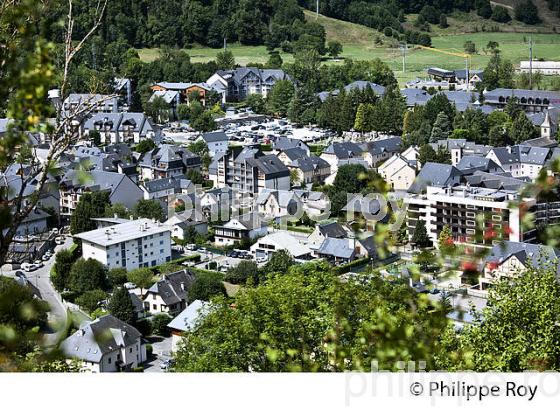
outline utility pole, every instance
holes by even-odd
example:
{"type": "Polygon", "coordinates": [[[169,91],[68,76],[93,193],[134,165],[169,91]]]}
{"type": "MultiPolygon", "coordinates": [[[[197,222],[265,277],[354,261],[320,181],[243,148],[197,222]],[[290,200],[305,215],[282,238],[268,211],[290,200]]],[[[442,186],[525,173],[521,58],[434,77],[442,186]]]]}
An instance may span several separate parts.
{"type": "Polygon", "coordinates": [[[319,15],[319,0],[317,0],[316,3],[316,19],[318,19],[319,15]]]}
{"type": "Polygon", "coordinates": [[[530,36],[529,41],[529,58],[530,56],[529,63],[529,88],[532,89],[532,71],[533,51],[533,47],[532,36],[530,36]]]}
{"type": "Polygon", "coordinates": [[[406,59],[407,47],[407,43],[401,43],[401,47],[402,57],[402,70],[404,74],[406,71],[406,59]]]}
{"type": "Polygon", "coordinates": [[[226,37],[224,37],[223,42],[224,51],[226,51],[227,47],[227,41],[226,37]]]}

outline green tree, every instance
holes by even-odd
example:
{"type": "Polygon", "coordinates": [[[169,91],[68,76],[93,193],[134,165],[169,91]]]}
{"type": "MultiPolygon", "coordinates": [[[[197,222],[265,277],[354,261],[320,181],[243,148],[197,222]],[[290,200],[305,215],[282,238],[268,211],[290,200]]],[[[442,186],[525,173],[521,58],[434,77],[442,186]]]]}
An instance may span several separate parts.
{"type": "Polygon", "coordinates": [[[199,300],[208,301],[213,297],[219,295],[226,295],[225,287],[222,281],[222,276],[220,273],[208,272],[198,272],[195,279],[188,291],[188,297],[190,301],[199,300]]]}
{"type": "Polygon", "coordinates": [[[504,23],[511,21],[511,17],[508,11],[505,7],[497,5],[493,8],[492,12],[491,19],[497,22],[504,23]]]}
{"type": "Polygon", "coordinates": [[[144,289],[148,289],[154,282],[154,275],[152,271],[148,268],[138,268],[127,273],[127,277],[128,281],[133,283],[141,289],[141,293],[144,289]]]}
{"type": "Polygon", "coordinates": [[[425,248],[432,245],[431,241],[428,236],[425,223],[423,220],[419,219],[416,224],[413,235],[411,241],[413,243],[417,246],[421,248],[425,248]]]}
{"type": "Polygon", "coordinates": [[[134,214],[136,218],[142,218],[155,219],[162,222],[165,218],[164,211],[161,204],[158,200],[152,200],[140,199],[136,204],[134,208],[134,214]]]}
{"type": "Polygon", "coordinates": [[[443,227],[440,233],[438,240],[438,245],[440,252],[444,255],[450,255],[454,252],[455,247],[451,230],[450,226],[446,224],[443,227]]]}
{"type": "Polygon", "coordinates": [[[165,313],[157,314],[151,318],[151,328],[152,334],[161,336],[165,337],[169,336],[170,330],[167,326],[171,321],[172,317],[165,313]]]}
{"type": "Polygon", "coordinates": [[[268,112],[273,115],[283,117],[287,115],[287,111],[290,103],[294,95],[294,87],[291,81],[285,80],[281,80],[276,82],[268,94],[266,104],[268,112]]]}
{"type": "Polygon", "coordinates": [[[152,139],[147,138],[142,140],[138,143],[134,149],[135,151],[140,153],[143,154],[156,148],[156,144],[155,143],[152,139]]]}
{"type": "Polygon", "coordinates": [[[329,41],[327,46],[328,52],[331,57],[336,59],[343,51],[343,47],[341,43],[337,41],[329,41]]]}
{"type": "Polygon", "coordinates": [[[430,142],[436,142],[441,139],[447,139],[451,131],[451,124],[448,117],[444,112],[440,112],[437,116],[432,128],[431,136],[430,138],[430,142]]]}
{"type": "Polygon", "coordinates": [[[525,0],[527,1],[522,1],[516,4],[514,10],[514,14],[516,19],[527,24],[532,25],[539,23],[541,20],[539,16],[538,9],[535,5],[531,0],[525,0]]]}
{"type": "Polygon", "coordinates": [[[86,291],[76,299],[76,304],[82,308],[83,308],[88,312],[92,312],[98,308],[100,302],[107,298],[107,293],[100,289],[93,289],[95,290],[86,291]]]}
{"type": "Polygon", "coordinates": [[[145,107],[146,114],[152,118],[158,123],[164,123],[168,121],[170,117],[170,105],[161,97],[157,96],[151,101],[146,103],[146,109],[145,107]]]}
{"type": "Polygon", "coordinates": [[[283,63],[282,57],[281,57],[279,52],[277,51],[273,51],[269,52],[269,57],[267,62],[266,65],[268,68],[276,69],[280,69],[282,67],[283,63]]]}
{"type": "Polygon", "coordinates": [[[202,185],[204,182],[204,178],[200,172],[194,169],[191,169],[187,171],[186,176],[191,182],[198,185],[202,185]]]}
{"type": "Polygon", "coordinates": [[[417,158],[420,163],[420,164],[424,165],[429,162],[437,162],[437,154],[436,152],[431,145],[427,144],[423,145],[419,148],[418,158],[417,158]]]}
{"type": "Polygon", "coordinates": [[[440,16],[438,25],[439,25],[440,28],[444,29],[448,27],[449,26],[448,23],[446,15],[442,13],[440,16]]]}
{"type": "Polygon", "coordinates": [[[470,54],[475,54],[476,52],[476,47],[475,43],[469,40],[464,43],[464,51],[470,54]]]}
{"type": "Polygon", "coordinates": [[[509,135],[512,140],[516,143],[520,143],[527,140],[538,137],[538,133],[537,129],[530,119],[526,115],[524,112],[520,111],[516,115],[513,120],[512,125],[510,129],[509,135]]]}
{"type": "Polygon", "coordinates": [[[226,70],[234,69],[236,65],[235,59],[233,53],[229,50],[225,50],[216,54],[216,65],[219,69],[226,70]]]}
{"type": "Polygon", "coordinates": [[[109,284],[111,287],[115,287],[120,286],[127,282],[127,272],[126,268],[113,268],[108,271],[108,278],[109,284]]]}
{"type": "Polygon", "coordinates": [[[263,95],[257,94],[250,94],[245,100],[244,102],[247,107],[251,108],[254,113],[258,114],[262,114],[266,113],[266,102],[262,96],[263,95]]]}
{"type": "Polygon", "coordinates": [[[445,312],[426,298],[420,297],[405,284],[391,285],[373,273],[367,281],[341,281],[327,264],[308,263],[296,267],[283,275],[274,276],[262,285],[239,292],[234,301],[235,308],[231,308],[231,302],[223,298],[215,299],[212,307],[194,332],[186,334],[176,357],[175,371],[250,371],[257,372],[370,370],[372,361],[376,361],[381,369],[395,370],[398,361],[427,360],[427,369],[434,368],[433,358],[439,350],[438,341],[439,333],[446,328],[445,312]]]}
{"type": "Polygon", "coordinates": [[[73,291],[82,294],[88,291],[99,289],[107,289],[107,267],[95,259],[87,259],[79,258],[72,266],[69,276],[69,282],[68,287],[73,291]]]}
{"type": "Polygon", "coordinates": [[[71,216],[70,230],[73,235],[83,232],[93,230],[97,228],[97,223],[91,219],[105,216],[105,208],[108,203],[110,203],[109,196],[109,192],[102,192],[86,193],[82,195],[74,211],[71,216]]]}
{"type": "Polygon", "coordinates": [[[204,111],[201,115],[198,116],[191,122],[191,126],[197,131],[206,132],[215,131],[218,127],[216,122],[211,111],[204,111]]]}
{"type": "Polygon", "coordinates": [[[278,274],[282,274],[287,273],[290,267],[294,265],[294,261],[292,256],[285,250],[278,250],[272,254],[271,259],[264,265],[263,269],[266,275],[278,274]]]}
{"type": "Polygon", "coordinates": [[[512,64],[509,60],[503,60],[499,53],[495,53],[491,58],[484,71],[483,76],[482,86],[488,90],[492,90],[496,88],[514,88],[514,68],[512,64]]]}
{"type": "Polygon", "coordinates": [[[70,274],[70,271],[75,260],[73,253],[69,249],[64,249],[56,253],[55,259],[55,263],[53,267],[53,271],[51,276],[51,280],[56,290],[61,292],[68,286],[70,274]]]}
{"type": "Polygon", "coordinates": [[[131,324],[135,324],[137,317],[134,306],[132,301],[131,296],[127,289],[122,286],[119,286],[114,289],[113,293],[110,298],[107,307],[108,311],[114,316],[119,319],[127,323],[131,324]]]}
{"type": "Polygon", "coordinates": [[[224,279],[228,282],[235,284],[245,284],[250,278],[253,284],[259,284],[259,270],[257,264],[253,261],[247,261],[243,260],[237,266],[229,268],[224,279]]]}

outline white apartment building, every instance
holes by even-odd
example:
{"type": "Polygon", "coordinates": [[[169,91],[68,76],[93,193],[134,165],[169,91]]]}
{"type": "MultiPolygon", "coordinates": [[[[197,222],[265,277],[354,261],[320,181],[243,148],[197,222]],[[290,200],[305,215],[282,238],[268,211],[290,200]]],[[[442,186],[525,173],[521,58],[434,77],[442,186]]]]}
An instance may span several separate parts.
{"type": "MultiPolygon", "coordinates": [[[[519,208],[510,207],[510,201],[518,200],[520,194],[515,190],[493,189],[466,186],[448,187],[443,187],[428,186],[425,194],[410,195],[403,200],[408,207],[407,212],[407,222],[409,237],[413,236],[417,222],[422,219],[425,223],[427,233],[433,244],[437,246],[439,235],[445,224],[450,227],[454,241],[474,244],[477,227],[480,223],[477,218],[483,216],[484,229],[491,229],[499,234],[495,237],[485,239],[475,244],[485,246],[492,246],[498,243],[501,239],[516,242],[530,241],[535,231],[523,231],[519,208]]],[[[528,209],[535,205],[535,200],[525,200],[528,209]]]]}
{"type": "Polygon", "coordinates": [[[158,222],[144,218],[120,224],[114,226],[81,233],[73,236],[82,241],[83,259],[95,259],[104,264],[110,269],[122,267],[131,270],[143,267],[150,267],[171,261],[171,227],[158,222]]]}

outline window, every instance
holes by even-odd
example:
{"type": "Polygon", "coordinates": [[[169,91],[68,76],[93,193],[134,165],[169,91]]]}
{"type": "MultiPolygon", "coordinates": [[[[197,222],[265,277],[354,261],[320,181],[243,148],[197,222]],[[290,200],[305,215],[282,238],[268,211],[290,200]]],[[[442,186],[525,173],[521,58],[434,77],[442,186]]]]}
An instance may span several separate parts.
{"type": "Polygon", "coordinates": [[[164,250],[162,249],[160,249],[160,254],[163,254],[164,252],[164,250]]]}
{"type": "Polygon", "coordinates": [[[133,347],[129,348],[129,352],[132,353],[132,348],[133,347]]]}
{"type": "Polygon", "coordinates": [[[466,217],[469,218],[473,218],[475,217],[475,213],[473,212],[466,212],[466,217]]]}
{"type": "Polygon", "coordinates": [[[467,226],[475,226],[475,222],[473,221],[467,220],[466,223],[467,226]]]}
{"type": "Polygon", "coordinates": [[[469,235],[473,235],[475,234],[475,230],[473,229],[466,229],[466,233],[469,235]]]}
{"type": "Polygon", "coordinates": [[[112,360],[110,356],[108,359],[108,364],[112,364],[111,363],[112,360]]]}
{"type": "Polygon", "coordinates": [[[153,310],[157,310],[157,305],[155,304],[152,305],[153,310]]]}
{"type": "Polygon", "coordinates": [[[164,241],[162,240],[158,243],[161,245],[163,245],[164,241]]]}
{"type": "Polygon", "coordinates": [[[502,219],[501,215],[492,215],[492,220],[495,221],[501,221],[502,219]]]}

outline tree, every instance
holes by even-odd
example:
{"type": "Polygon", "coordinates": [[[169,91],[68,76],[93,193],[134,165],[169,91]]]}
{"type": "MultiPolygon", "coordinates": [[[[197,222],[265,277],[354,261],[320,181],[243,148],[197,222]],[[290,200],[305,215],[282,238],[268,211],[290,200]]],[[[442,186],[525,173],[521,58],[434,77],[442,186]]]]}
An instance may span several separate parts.
{"type": "Polygon", "coordinates": [[[145,108],[146,114],[152,118],[158,123],[164,123],[168,121],[170,116],[170,106],[163,98],[159,96],[155,96],[152,101],[147,102],[145,108]]]}
{"type": "Polygon", "coordinates": [[[262,96],[261,94],[250,94],[245,100],[244,102],[247,107],[251,108],[252,111],[257,114],[262,114],[266,113],[266,102],[262,96]]]}
{"type": "Polygon", "coordinates": [[[218,128],[215,120],[211,111],[204,111],[201,115],[197,116],[192,122],[191,125],[196,131],[207,132],[213,131],[218,128]]]}
{"type": "Polygon", "coordinates": [[[95,290],[86,291],[76,299],[76,304],[82,308],[83,308],[88,312],[92,312],[98,308],[100,302],[107,298],[106,292],[100,289],[93,289],[95,290]]]}
{"type": "Polygon", "coordinates": [[[475,54],[476,52],[476,47],[475,43],[469,40],[464,43],[464,51],[470,54],[475,54]]]}
{"type": "Polygon", "coordinates": [[[167,325],[172,321],[172,317],[165,313],[160,313],[152,317],[150,322],[151,326],[151,330],[152,334],[161,336],[165,337],[169,336],[170,330],[167,325]]]}
{"type": "Polygon", "coordinates": [[[137,317],[135,308],[132,301],[131,296],[128,290],[122,286],[119,286],[114,289],[113,293],[110,298],[108,303],[107,308],[110,314],[121,320],[125,322],[133,325],[136,321],[137,317]]]}
{"type": "Polygon", "coordinates": [[[91,130],[88,134],[88,136],[96,147],[101,145],[101,135],[99,131],[97,130],[91,130]]]}
{"type": "Polygon", "coordinates": [[[235,59],[233,53],[229,50],[225,50],[216,54],[216,64],[219,69],[224,70],[228,70],[233,69],[237,66],[236,65],[235,59]]]}
{"type": "Polygon", "coordinates": [[[327,49],[328,47],[328,52],[331,57],[336,59],[343,51],[343,47],[341,43],[337,41],[329,41],[328,44],[327,49]]]}
{"type": "Polygon", "coordinates": [[[454,252],[455,247],[451,230],[451,228],[447,224],[443,226],[438,239],[438,245],[440,252],[444,255],[450,255],[454,252]]]}
{"type": "Polygon", "coordinates": [[[201,158],[204,168],[207,169],[211,162],[211,158],[209,152],[208,146],[203,139],[200,139],[192,143],[188,146],[188,150],[194,154],[198,155],[201,158]]]}
{"type": "Polygon", "coordinates": [[[537,129],[530,119],[528,118],[524,112],[520,111],[516,115],[513,120],[512,125],[510,129],[509,135],[512,140],[516,143],[520,143],[527,140],[532,139],[537,137],[538,135],[537,129]]]}
{"type": "Polygon", "coordinates": [[[439,333],[446,328],[445,312],[426,298],[421,298],[405,284],[391,285],[377,275],[368,273],[368,281],[349,280],[341,281],[326,263],[308,263],[295,267],[285,274],[272,277],[262,285],[238,292],[233,303],[223,298],[217,298],[194,332],[186,334],[176,357],[175,371],[250,371],[257,372],[370,370],[374,360],[381,369],[395,370],[397,362],[412,360],[426,360],[427,369],[434,369],[433,358],[439,351],[438,343],[439,333]]]}
{"type": "Polygon", "coordinates": [[[290,172],[290,185],[293,187],[297,187],[301,185],[300,171],[297,169],[291,169],[290,172]]]}
{"type": "Polygon", "coordinates": [[[545,371],[549,370],[558,371],[560,367],[560,335],[557,329],[560,312],[560,289],[556,275],[557,268],[555,262],[540,259],[537,267],[530,266],[515,277],[496,281],[489,293],[487,307],[483,309],[482,315],[476,315],[474,325],[466,326],[460,334],[451,333],[449,339],[443,339],[447,348],[455,346],[456,350],[463,350],[473,359],[462,361],[456,366],[445,366],[451,371],[458,368],[464,369],[470,366],[474,370],[480,372],[498,371],[511,372],[521,372],[527,370],[545,371]]]}
{"type": "Polygon", "coordinates": [[[128,281],[133,283],[140,288],[142,294],[144,289],[148,289],[154,282],[154,275],[152,271],[148,268],[138,268],[127,273],[127,277],[128,281]]]}
{"type": "Polygon", "coordinates": [[[238,265],[233,267],[229,268],[226,274],[225,281],[235,284],[244,284],[250,279],[254,285],[259,284],[259,269],[256,263],[252,261],[241,261],[238,265]]]}
{"type": "Polygon", "coordinates": [[[106,204],[105,211],[105,217],[114,217],[115,215],[119,218],[127,219],[131,216],[129,211],[123,204],[119,203],[114,203],[116,204],[106,204]]]}
{"type": "Polygon", "coordinates": [[[294,95],[294,88],[292,82],[288,80],[281,80],[276,82],[270,91],[267,97],[267,103],[266,101],[267,111],[271,114],[277,116],[284,117],[287,115],[287,111],[290,103],[294,95]]]}
{"type": "Polygon", "coordinates": [[[369,131],[366,121],[366,117],[368,109],[368,106],[365,104],[360,104],[357,110],[353,128],[357,131],[361,132],[361,133],[369,131]]]}
{"type": "Polygon", "coordinates": [[[136,218],[142,218],[155,219],[158,221],[163,221],[165,218],[164,212],[162,206],[158,200],[152,200],[140,199],[136,204],[134,208],[134,214],[136,218]]]}
{"type": "Polygon", "coordinates": [[[447,28],[449,26],[448,23],[446,15],[442,13],[440,16],[439,21],[439,27],[443,29],[447,28]]]}
{"type": "Polygon", "coordinates": [[[126,268],[113,268],[108,271],[108,278],[109,284],[111,287],[115,287],[120,286],[127,282],[127,272],[126,268]]]}
{"type": "Polygon", "coordinates": [[[495,41],[489,41],[486,46],[486,50],[490,51],[492,54],[496,54],[500,52],[499,49],[499,43],[495,41]]]}
{"type": "Polygon", "coordinates": [[[423,220],[419,219],[416,224],[416,225],[411,241],[413,243],[417,246],[421,248],[425,248],[432,245],[431,241],[428,236],[425,223],[423,220]]]}
{"type": "Polygon", "coordinates": [[[504,23],[511,21],[511,16],[510,16],[508,11],[505,7],[497,5],[493,8],[492,12],[491,19],[497,22],[504,23]]]}
{"type": "Polygon", "coordinates": [[[222,281],[222,277],[220,273],[208,272],[198,272],[195,279],[188,291],[188,297],[190,301],[199,300],[208,301],[213,297],[219,295],[226,295],[225,287],[222,281]]]}
{"type": "Polygon", "coordinates": [[[107,267],[100,262],[94,259],[87,259],[79,258],[72,266],[69,276],[69,283],[68,285],[69,289],[80,294],[97,289],[107,289],[107,267]]]}
{"type": "MultiPolygon", "coordinates": [[[[266,64],[267,68],[278,69],[282,68],[283,62],[282,57],[281,57],[279,52],[277,51],[271,51],[270,53],[269,51],[269,56],[268,60],[266,64]]],[[[254,94],[257,95],[261,95],[259,94],[254,94]]]]}
{"type": "Polygon", "coordinates": [[[155,143],[152,139],[148,138],[142,140],[138,143],[134,149],[135,151],[140,153],[143,154],[152,150],[157,147],[155,143]]]}
{"type": "Polygon", "coordinates": [[[513,79],[514,75],[514,68],[510,61],[502,59],[499,53],[494,53],[484,71],[482,85],[485,89],[491,90],[497,88],[514,88],[514,83],[513,79]]]}
{"type": "Polygon", "coordinates": [[[273,253],[271,258],[266,264],[263,269],[267,275],[276,274],[283,274],[287,273],[290,268],[294,263],[293,257],[287,251],[282,249],[277,251],[273,253]]]}
{"type": "Polygon", "coordinates": [[[531,0],[527,0],[517,3],[514,9],[514,14],[516,19],[527,24],[532,25],[542,22],[539,16],[538,9],[535,5],[531,0]]]}
{"type": "Polygon", "coordinates": [[[186,176],[192,183],[198,185],[202,185],[204,182],[204,178],[200,172],[194,169],[191,169],[187,171],[186,176]]]}
{"type": "Polygon", "coordinates": [[[490,18],[492,13],[491,3],[487,0],[479,0],[477,3],[476,8],[477,14],[482,17],[486,19],[490,18]]]}
{"type": "Polygon", "coordinates": [[[432,129],[430,140],[430,142],[436,142],[441,139],[447,139],[451,131],[451,124],[448,117],[444,112],[440,112],[437,116],[432,129]]]}
{"type": "Polygon", "coordinates": [[[91,218],[97,218],[105,216],[105,208],[108,203],[110,203],[109,196],[109,192],[103,191],[98,192],[86,193],[82,195],[74,211],[71,216],[70,230],[73,235],[83,232],[93,230],[97,228],[97,223],[91,218]]]}
{"type": "Polygon", "coordinates": [[[429,162],[437,162],[437,154],[436,152],[431,145],[427,144],[423,145],[419,148],[418,161],[420,164],[424,165],[429,162]]]}
{"type": "Polygon", "coordinates": [[[73,253],[69,249],[64,249],[56,253],[55,259],[55,263],[53,267],[53,272],[51,276],[51,280],[56,290],[61,292],[68,286],[70,271],[75,260],[73,253]]]}

